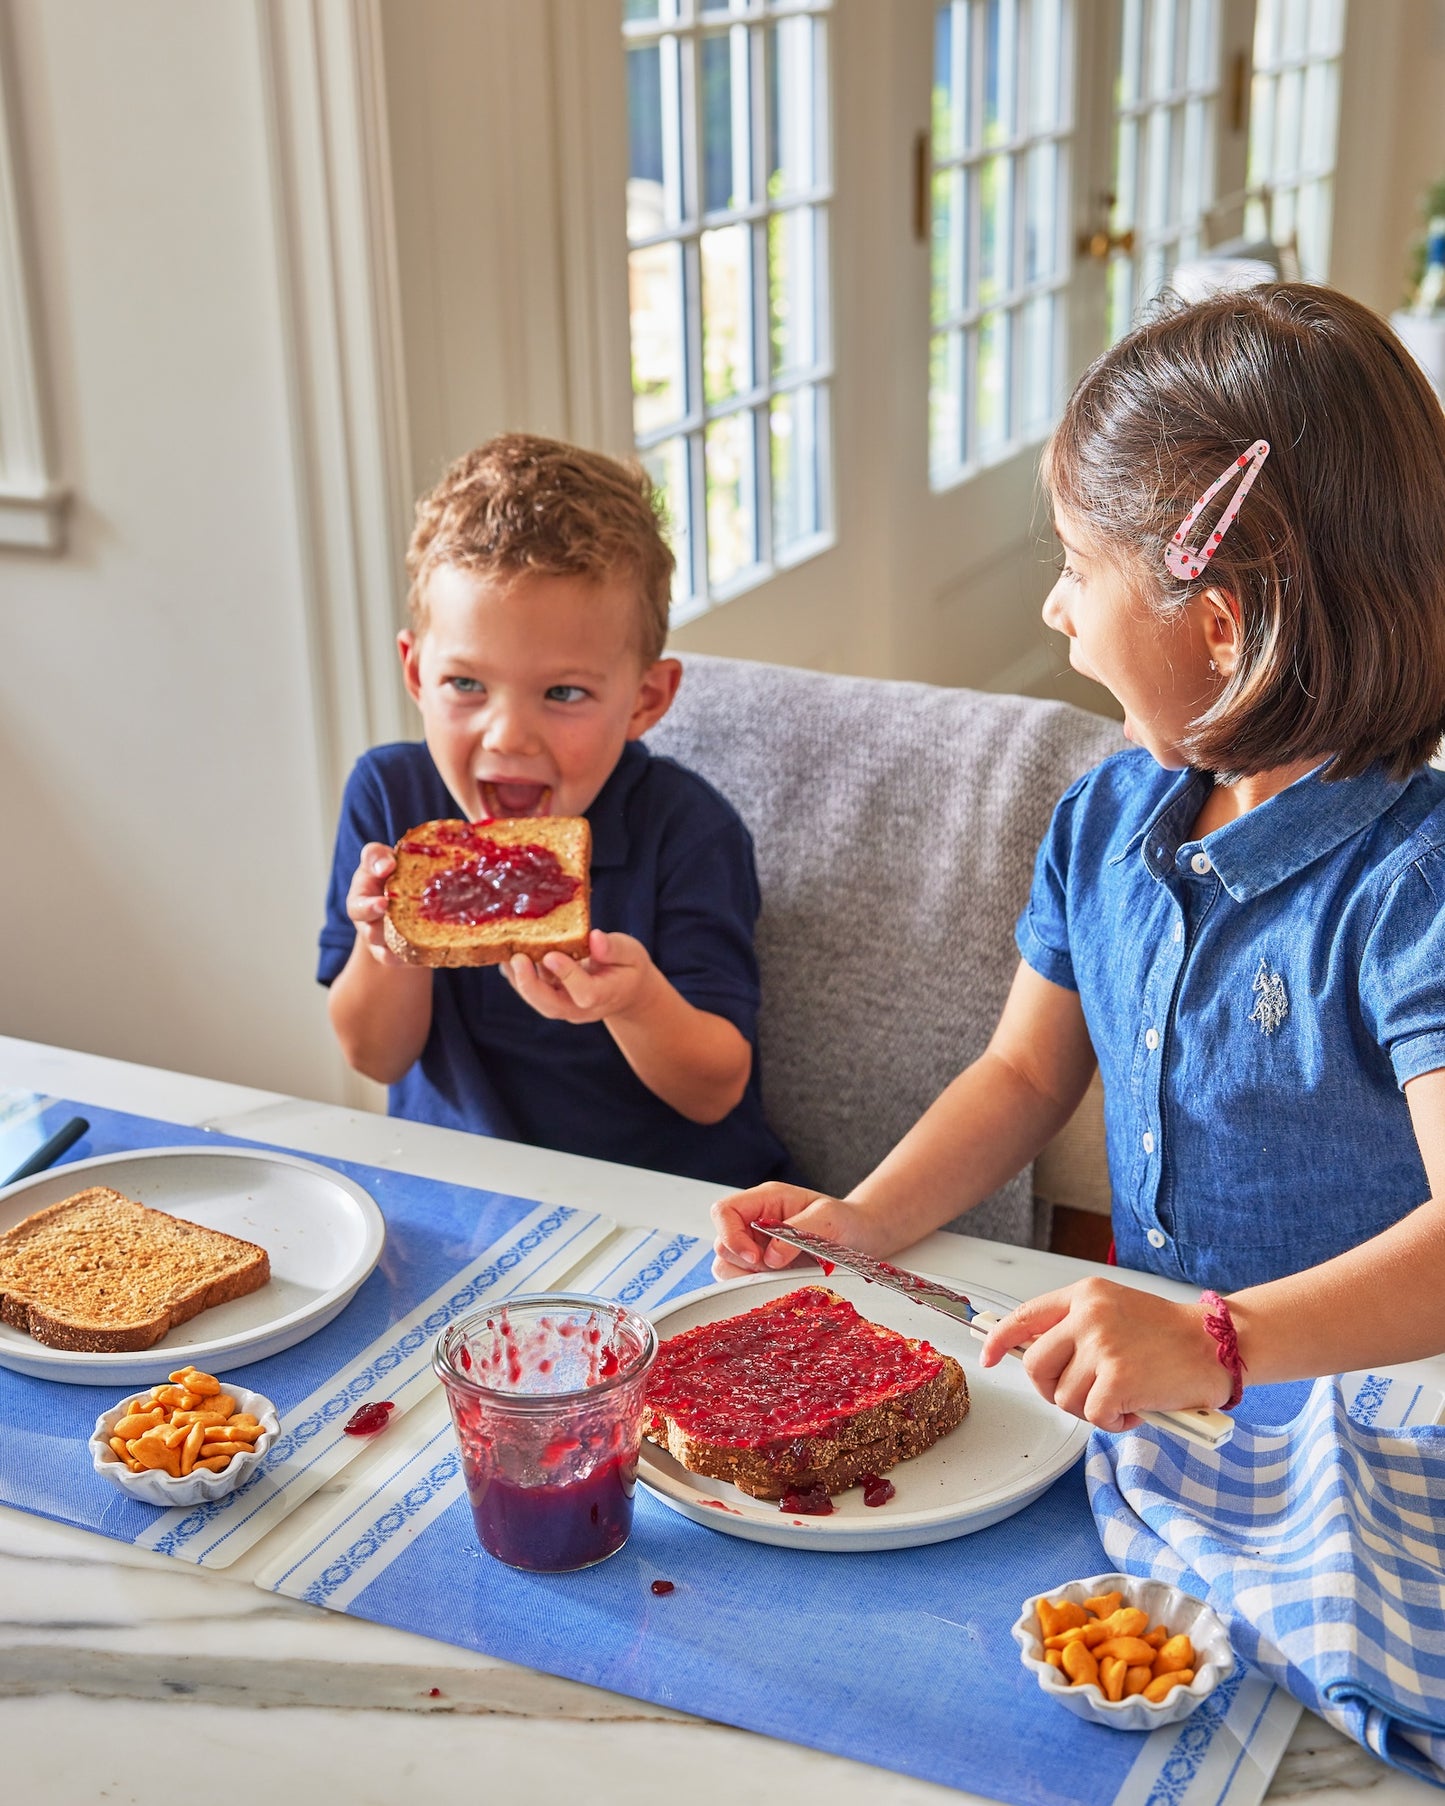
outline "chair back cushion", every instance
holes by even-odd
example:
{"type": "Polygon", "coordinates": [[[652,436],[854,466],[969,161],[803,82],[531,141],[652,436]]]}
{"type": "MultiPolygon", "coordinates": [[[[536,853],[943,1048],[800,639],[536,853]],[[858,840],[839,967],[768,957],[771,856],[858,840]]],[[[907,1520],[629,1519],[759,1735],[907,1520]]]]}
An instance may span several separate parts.
{"type": "MultiPolygon", "coordinates": [[[[1018,963],[1012,930],[1029,892],[1034,857],[1056,800],[1075,778],[1124,743],[1118,725],[1065,704],[920,684],[843,676],[690,654],[677,702],[648,738],[649,746],[700,773],[733,802],[754,835],[763,904],[757,939],[762,985],[759,1056],[768,1117],[812,1185],[842,1195],[874,1167],[956,1074],[985,1049],[1018,963]]],[[[1034,1236],[1030,1175],[1026,1171],[956,1225],[974,1234],[1025,1244],[1034,1236]]]]}

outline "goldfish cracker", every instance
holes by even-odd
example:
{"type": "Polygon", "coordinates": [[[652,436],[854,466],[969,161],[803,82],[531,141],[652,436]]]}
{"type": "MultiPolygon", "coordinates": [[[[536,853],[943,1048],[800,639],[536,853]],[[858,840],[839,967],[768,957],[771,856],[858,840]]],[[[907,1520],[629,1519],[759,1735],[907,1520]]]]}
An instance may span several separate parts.
{"type": "Polygon", "coordinates": [[[1097,1684],[1099,1679],[1098,1663],[1092,1651],[1082,1642],[1076,1642],[1067,1646],[1062,1653],[1064,1671],[1075,1685],[1097,1684]]]}
{"type": "Polygon", "coordinates": [[[1120,1607],[1098,1622],[1104,1638],[1121,1637],[1140,1637],[1148,1623],[1148,1614],[1136,1608],[1120,1607]]]}
{"type": "Polygon", "coordinates": [[[1161,1703],[1176,1686],[1191,1684],[1194,1677],[1194,1670],[1187,1669],[1158,1675],[1143,1689],[1143,1698],[1155,1703],[1161,1703]]]}
{"type": "Polygon", "coordinates": [[[1063,1672],[1062,1652],[1056,1649],[1045,1650],[1044,1660],[1048,1664],[1063,1672]]]}
{"type": "Polygon", "coordinates": [[[1157,1651],[1167,1641],[1169,1634],[1166,1627],[1161,1624],[1152,1628],[1146,1633],[1141,1633],[1141,1640],[1147,1642],[1157,1651]]]}
{"type": "Polygon", "coordinates": [[[1155,1663],[1155,1655],[1150,1646],[1136,1637],[1114,1637],[1101,1642],[1095,1646],[1094,1653],[1097,1659],[1111,1658],[1124,1660],[1127,1666],[1155,1663]]]}
{"type": "Polygon", "coordinates": [[[1046,1600],[1040,1600],[1036,1608],[1041,1631],[1045,1641],[1070,1629],[1084,1626],[1088,1621],[1088,1615],[1083,1606],[1073,1602],[1060,1602],[1056,1604],[1046,1600]]]}
{"type": "Polygon", "coordinates": [[[1099,1681],[1106,1700],[1115,1701],[1121,1699],[1128,1665],[1121,1659],[1104,1657],[1099,1663],[1099,1681]]]}
{"type": "Polygon", "coordinates": [[[1195,1657],[1191,1639],[1187,1634],[1182,1633],[1169,1638],[1160,1648],[1154,1662],[1154,1671],[1156,1675],[1188,1669],[1192,1670],[1195,1666],[1195,1657]]]}
{"type": "Polygon", "coordinates": [[[1145,1664],[1126,1668],[1122,1696],[1126,1698],[1143,1692],[1153,1677],[1151,1668],[1145,1664]]]}
{"type": "Polygon", "coordinates": [[[1084,1600],[1083,1604],[1086,1611],[1101,1619],[1108,1617],[1121,1607],[1123,1599],[1123,1594],[1118,1591],[1084,1600]]]}

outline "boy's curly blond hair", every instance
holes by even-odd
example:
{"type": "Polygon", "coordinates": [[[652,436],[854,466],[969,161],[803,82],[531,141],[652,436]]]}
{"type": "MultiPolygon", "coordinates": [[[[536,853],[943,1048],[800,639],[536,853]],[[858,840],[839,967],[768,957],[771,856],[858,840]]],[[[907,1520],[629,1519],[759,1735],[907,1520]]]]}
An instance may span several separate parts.
{"type": "Polygon", "coordinates": [[[452,463],[435,487],[419,500],[407,555],[408,607],[412,630],[420,636],[426,625],[425,582],[432,569],[446,563],[487,576],[543,575],[580,577],[599,583],[622,577],[636,588],[641,654],[648,665],[661,656],[665,644],[674,558],[663,536],[655,488],[641,467],[544,437],[517,433],[500,435],[452,463]]]}

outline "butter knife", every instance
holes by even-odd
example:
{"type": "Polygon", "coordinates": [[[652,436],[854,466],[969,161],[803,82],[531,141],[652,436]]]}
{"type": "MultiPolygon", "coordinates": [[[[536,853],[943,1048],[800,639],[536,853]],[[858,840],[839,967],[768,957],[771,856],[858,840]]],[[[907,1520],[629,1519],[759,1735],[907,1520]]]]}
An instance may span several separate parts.
{"type": "MultiPolygon", "coordinates": [[[[1001,1320],[995,1313],[978,1310],[966,1295],[932,1279],[838,1245],[812,1233],[784,1223],[755,1222],[750,1226],[757,1232],[786,1243],[814,1256],[828,1273],[835,1265],[940,1311],[963,1324],[982,1340],[1001,1320]]],[[[1207,1407],[1193,1407],[1176,1410],[1140,1413],[1142,1420],[1206,1450],[1218,1449],[1230,1440],[1235,1425],[1226,1413],[1207,1407]]],[[[1025,1345],[1011,1348],[1008,1352],[1021,1358],[1025,1345]]]]}

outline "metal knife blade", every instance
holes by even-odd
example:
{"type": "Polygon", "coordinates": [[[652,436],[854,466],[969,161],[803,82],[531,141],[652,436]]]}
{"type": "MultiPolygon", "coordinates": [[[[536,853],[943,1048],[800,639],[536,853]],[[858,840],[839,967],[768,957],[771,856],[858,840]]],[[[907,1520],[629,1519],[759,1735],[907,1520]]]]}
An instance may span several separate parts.
{"type": "MultiPolygon", "coordinates": [[[[977,1309],[967,1295],[935,1280],[850,1249],[786,1223],[753,1222],[750,1226],[757,1232],[786,1243],[814,1256],[826,1271],[840,1266],[868,1281],[882,1285],[963,1323],[982,1340],[1001,1319],[995,1313],[977,1309]]],[[[1145,1422],[1176,1435],[1203,1449],[1214,1450],[1229,1442],[1235,1425],[1229,1415],[1208,1406],[1139,1414],[1145,1422]]],[[[1026,1344],[1011,1348],[1008,1353],[1021,1358],[1026,1344]]]]}

